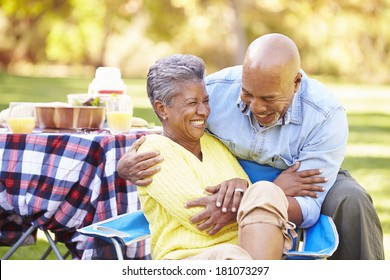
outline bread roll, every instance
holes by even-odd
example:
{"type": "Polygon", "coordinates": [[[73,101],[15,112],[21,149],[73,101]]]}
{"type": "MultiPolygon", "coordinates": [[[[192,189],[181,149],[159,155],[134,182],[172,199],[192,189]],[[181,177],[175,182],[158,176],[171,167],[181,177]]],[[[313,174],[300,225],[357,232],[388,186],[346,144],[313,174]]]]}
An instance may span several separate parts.
{"type": "Polygon", "coordinates": [[[141,118],[137,117],[133,117],[132,120],[132,127],[148,127],[148,122],[145,120],[141,118]]]}

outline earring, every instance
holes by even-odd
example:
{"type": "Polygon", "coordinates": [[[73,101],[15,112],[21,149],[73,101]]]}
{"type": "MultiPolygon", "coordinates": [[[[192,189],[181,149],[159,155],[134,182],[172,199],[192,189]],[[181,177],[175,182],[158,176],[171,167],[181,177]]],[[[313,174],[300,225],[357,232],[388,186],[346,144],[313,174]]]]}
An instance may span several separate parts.
{"type": "Polygon", "coordinates": [[[168,118],[165,116],[162,117],[164,121],[165,120],[168,118]]]}

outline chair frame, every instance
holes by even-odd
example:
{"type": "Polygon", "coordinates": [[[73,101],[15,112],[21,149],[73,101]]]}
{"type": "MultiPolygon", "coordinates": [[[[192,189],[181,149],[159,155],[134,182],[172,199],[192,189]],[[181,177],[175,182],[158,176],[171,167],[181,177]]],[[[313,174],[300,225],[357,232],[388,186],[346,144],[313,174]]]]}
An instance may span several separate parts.
{"type": "Polygon", "coordinates": [[[62,256],[59,250],[56,245],[57,241],[53,240],[53,239],[48,231],[49,230],[39,228],[33,224],[31,224],[27,231],[23,233],[23,234],[11,248],[7,252],[2,258],[2,260],[8,260],[15,252],[19,247],[23,245],[24,241],[37,229],[39,229],[43,231],[49,244],[48,248],[44,253],[41,258],[41,260],[45,260],[52,250],[56,256],[59,260],[63,260],[67,258],[70,254],[69,250],[66,254],[62,256]]]}
{"type": "MultiPolygon", "coordinates": [[[[123,260],[122,245],[128,246],[139,241],[150,238],[150,234],[149,225],[141,210],[135,212],[123,214],[85,227],[78,230],[81,234],[110,241],[114,245],[118,260],[123,260]],[[121,223],[117,228],[115,222],[121,223]]],[[[306,260],[325,259],[333,254],[338,246],[339,240],[336,228],[331,218],[322,214],[318,221],[313,227],[306,229],[298,228],[298,236],[294,238],[293,247],[284,257],[284,259],[291,260],[306,260]],[[321,236],[317,233],[322,231],[327,233],[321,236]],[[307,247],[311,251],[305,251],[307,247]],[[323,242],[320,240],[326,240],[323,242]]]]}

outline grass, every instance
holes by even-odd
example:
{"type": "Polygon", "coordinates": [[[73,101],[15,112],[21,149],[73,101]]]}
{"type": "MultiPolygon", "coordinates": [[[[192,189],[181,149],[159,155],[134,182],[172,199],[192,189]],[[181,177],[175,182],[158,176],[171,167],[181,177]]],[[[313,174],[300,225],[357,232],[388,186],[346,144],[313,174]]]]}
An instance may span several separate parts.
{"type": "MultiPolygon", "coordinates": [[[[39,260],[44,254],[49,247],[49,244],[45,236],[42,231],[38,230],[37,239],[35,244],[31,245],[23,246],[17,249],[14,253],[10,258],[10,260],[39,260]]],[[[58,243],[56,245],[60,252],[63,257],[68,251],[64,243],[58,243]]],[[[56,256],[52,250],[45,260],[59,260],[56,256]]],[[[11,247],[0,247],[0,256],[3,257],[9,249],[11,247]]],[[[70,260],[71,258],[69,255],[66,259],[70,260]]],[[[52,237],[54,238],[54,234],[52,237]]]]}
{"type": "MultiPolygon", "coordinates": [[[[390,260],[390,144],[390,93],[390,86],[346,85],[330,85],[340,98],[347,110],[350,132],[347,154],[342,168],[348,169],[361,185],[365,187],[371,195],[383,226],[386,259],[390,260]]],[[[7,108],[10,101],[57,102],[67,102],[66,95],[70,93],[79,93],[86,92],[91,79],[79,78],[41,78],[23,77],[0,74],[0,110],[7,108]]],[[[135,106],[134,115],[145,119],[150,122],[159,123],[152,110],[145,93],[145,81],[141,79],[126,79],[125,81],[128,86],[128,92],[132,97],[135,106]]],[[[37,245],[24,247],[15,253],[12,259],[36,259],[41,256],[48,246],[44,240],[38,239],[37,245]]],[[[7,247],[0,247],[0,256],[3,256],[8,249],[7,247]]],[[[61,253],[66,251],[64,245],[60,244],[61,253]]],[[[57,259],[52,253],[49,259],[57,259]]]]}
{"type": "MultiPolygon", "coordinates": [[[[67,94],[74,93],[87,93],[89,84],[93,79],[81,78],[46,78],[24,77],[9,75],[7,75],[0,73],[0,111],[8,107],[10,102],[26,101],[27,102],[67,102],[67,94]]],[[[124,79],[128,87],[128,92],[132,97],[134,105],[134,115],[145,118],[149,122],[160,123],[152,110],[149,101],[146,97],[146,84],[144,79],[124,79]]]]}
{"type": "Polygon", "coordinates": [[[333,89],[340,97],[347,110],[350,132],[347,150],[347,154],[343,164],[343,167],[349,170],[359,183],[366,188],[372,197],[383,227],[384,235],[385,256],[386,260],[390,260],[390,161],[390,87],[382,86],[372,86],[334,85],[333,89]]]}

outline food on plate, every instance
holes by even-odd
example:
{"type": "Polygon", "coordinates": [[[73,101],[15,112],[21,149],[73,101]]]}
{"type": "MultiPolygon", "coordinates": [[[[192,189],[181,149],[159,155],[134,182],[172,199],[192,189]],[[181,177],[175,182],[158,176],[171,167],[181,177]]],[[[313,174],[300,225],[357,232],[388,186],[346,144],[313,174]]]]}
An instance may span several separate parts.
{"type": "Polygon", "coordinates": [[[95,107],[101,106],[100,99],[99,97],[92,98],[92,97],[90,98],[81,104],[83,106],[97,106],[95,107]]]}
{"type": "Polygon", "coordinates": [[[141,118],[137,117],[133,117],[132,120],[132,127],[145,127],[145,128],[149,126],[149,123],[145,120],[141,118]]]}
{"type": "Polygon", "coordinates": [[[89,94],[84,94],[80,93],[82,94],[68,94],[67,97],[69,105],[74,106],[86,106],[101,107],[105,107],[105,103],[107,99],[109,96],[108,95],[96,94],[93,95],[89,94]]]}

